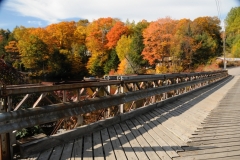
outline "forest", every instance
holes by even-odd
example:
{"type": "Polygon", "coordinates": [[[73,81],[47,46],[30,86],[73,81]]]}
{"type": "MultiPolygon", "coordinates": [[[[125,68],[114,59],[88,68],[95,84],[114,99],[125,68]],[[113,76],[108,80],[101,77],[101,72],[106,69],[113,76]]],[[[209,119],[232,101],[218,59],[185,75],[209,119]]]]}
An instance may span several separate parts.
{"type": "MultiPolygon", "coordinates": [[[[49,25],[43,28],[27,28],[23,26],[18,26],[12,31],[0,29],[0,55],[5,65],[26,73],[33,77],[61,78],[65,77],[70,78],[81,78],[85,76],[92,76],[101,77],[105,75],[142,74],[150,74],[184,72],[190,72],[195,70],[200,66],[205,66],[216,62],[217,57],[223,56],[223,39],[226,38],[226,53],[228,57],[240,57],[240,7],[235,7],[230,10],[225,21],[225,35],[222,28],[220,20],[216,17],[199,17],[193,20],[187,19],[174,20],[169,17],[161,18],[155,21],[149,22],[145,20],[138,22],[123,22],[119,19],[108,17],[96,19],[91,22],[86,19],[82,19],[77,22],[73,21],[65,21],[49,25]]],[[[3,64],[1,61],[1,75],[3,75],[3,64]]]]}

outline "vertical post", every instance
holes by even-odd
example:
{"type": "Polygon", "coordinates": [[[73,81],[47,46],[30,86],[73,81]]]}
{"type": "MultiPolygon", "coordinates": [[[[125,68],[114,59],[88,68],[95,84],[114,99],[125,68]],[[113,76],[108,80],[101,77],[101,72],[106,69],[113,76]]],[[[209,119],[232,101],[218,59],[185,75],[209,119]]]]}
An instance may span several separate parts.
{"type": "MultiPolygon", "coordinates": [[[[109,106],[106,112],[107,118],[109,118],[110,117],[111,109],[109,106]]],[[[111,86],[109,84],[107,87],[107,91],[108,91],[110,95],[111,93],[111,86]]]]}
{"type": "MultiPolygon", "coordinates": [[[[11,159],[10,148],[9,133],[3,133],[5,134],[1,134],[0,137],[0,160],[6,160],[11,159]]],[[[3,99],[2,97],[2,102],[3,102],[0,106],[0,113],[8,112],[7,111],[7,99],[5,96],[3,99]]]]}
{"type": "MultiPolygon", "coordinates": [[[[151,102],[152,104],[156,103],[156,95],[155,95],[153,96],[152,97],[152,101],[151,102]]],[[[153,88],[156,88],[156,85],[154,81],[153,84],[153,88]]]]}
{"type": "Polygon", "coordinates": [[[63,90],[63,102],[66,102],[66,90],[63,90]]]}
{"type": "Polygon", "coordinates": [[[223,36],[223,47],[224,61],[224,70],[226,70],[226,60],[225,47],[225,29],[224,27],[223,36]]]}
{"type": "MultiPolygon", "coordinates": [[[[13,147],[16,146],[16,142],[17,144],[16,139],[16,131],[12,132],[14,131],[10,132],[9,133],[9,144],[11,157],[13,157],[13,147]]],[[[12,109],[12,97],[10,96],[8,96],[8,107],[7,111],[10,112],[12,109]]]]}
{"type": "MultiPolygon", "coordinates": [[[[124,93],[124,84],[122,83],[121,82],[120,89],[119,93],[124,93]]],[[[119,111],[121,115],[123,112],[123,108],[124,104],[120,104],[119,107],[119,111]]]]}
{"type": "MultiPolygon", "coordinates": [[[[77,118],[77,126],[81,126],[83,123],[83,116],[82,115],[78,115],[77,118]]],[[[77,96],[76,94],[77,98],[77,102],[81,101],[80,100],[80,95],[81,89],[77,89],[77,96]]]]}

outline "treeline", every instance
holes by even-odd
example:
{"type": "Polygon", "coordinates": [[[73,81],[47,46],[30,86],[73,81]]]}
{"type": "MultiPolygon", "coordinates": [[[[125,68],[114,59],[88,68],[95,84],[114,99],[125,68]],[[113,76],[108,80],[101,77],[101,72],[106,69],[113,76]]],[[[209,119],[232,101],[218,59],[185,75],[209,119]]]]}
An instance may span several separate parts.
{"type": "MultiPolygon", "coordinates": [[[[11,32],[7,30],[0,29],[0,55],[5,55],[5,61],[19,70],[31,72],[33,76],[64,77],[82,77],[87,75],[100,76],[107,74],[157,73],[178,72],[195,69],[199,64],[206,64],[212,59],[222,55],[222,36],[220,22],[217,17],[201,17],[197,18],[192,21],[188,19],[174,20],[168,17],[149,22],[143,20],[137,23],[133,22],[123,22],[118,19],[109,18],[100,18],[91,22],[87,20],[80,20],[77,22],[62,22],[50,25],[44,28],[27,28],[23,26],[17,27],[11,32]]],[[[239,52],[239,29],[233,28],[237,24],[231,25],[233,12],[239,11],[239,8],[234,8],[229,14],[227,20],[227,31],[231,32],[231,38],[227,38],[227,43],[236,56],[239,52]]],[[[239,18],[239,15],[234,17],[239,18]]]]}

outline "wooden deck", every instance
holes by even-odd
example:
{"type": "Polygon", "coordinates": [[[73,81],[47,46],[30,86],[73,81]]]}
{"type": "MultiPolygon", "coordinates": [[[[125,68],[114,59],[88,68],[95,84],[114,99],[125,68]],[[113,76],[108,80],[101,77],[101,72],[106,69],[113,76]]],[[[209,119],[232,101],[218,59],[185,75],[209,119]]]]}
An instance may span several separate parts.
{"type": "MultiPolygon", "coordinates": [[[[184,97],[173,103],[168,104],[165,106],[118,124],[109,127],[102,130],[83,137],[79,137],[72,141],[50,149],[38,154],[32,155],[25,159],[51,160],[66,159],[80,160],[81,159],[108,159],[110,160],[117,159],[121,160],[126,159],[147,159],[154,160],[161,159],[165,160],[178,159],[240,159],[240,133],[239,124],[240,120],[239,116],[240,112],[240,77],[234,77],[226,80],[217,85],[206,88],[200,91],[195,92],[188,97],[184,97]]],[[[15,158],[19,160],[24,158],[15,158]]]]}
{"type": "Polygon", "coordinates": [[[192,142],[188,143],[189,147],[182,147],[186,151],[178,154],[182,157],[174,158],[175,160],[209,159],[226,160],[235,160],[240,159],[240,118],[240,81],[239,77],[236,83],[228,92],[226,96],[222,99],[220,103],[210,114],[204,121],[201,129],[195,132],[195,135],[191,138],[192,142]]]}

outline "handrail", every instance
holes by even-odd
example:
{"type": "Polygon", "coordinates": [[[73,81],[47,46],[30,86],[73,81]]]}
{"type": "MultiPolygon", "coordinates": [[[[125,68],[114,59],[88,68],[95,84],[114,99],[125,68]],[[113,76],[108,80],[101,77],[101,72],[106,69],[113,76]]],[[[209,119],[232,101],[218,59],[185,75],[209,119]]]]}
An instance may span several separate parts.
{"type": "Polygon", "coordinates": [[[4,113],[0,113],[0,133],[5,133],[23,128],[54,121],[70,116],[88,113],[98,110],[110,107],[145,98],[169,92],[175,90],[179,90],[187,87],[222,79],[227,76],[227,70],[222,70],[223,71],[197,73],[181,74],[152,75],[148,75],[132,77],[127,78],[126,76],[122,76],[122,81],[117,80],[111,81],[105,81],[84,83],[74,84],[68,84],[48,86],[47,87],[42,85],[27,87],[15,86],[15,88],[7,86],[5,94],[9,96],[16,94],[24,93],[45,92],[50,91],[72,89],[86,87],[97,87],[109,85],[121,85],[127,81],[127,83],[139,81],[144,81],[148,79],[155,80],[165,80],[169,78],[175,78],[182,77],[186,78],[199,76],[206,76],[201,78],[200,78],[189,81],[184,81],[180,83],[170,84],[172,85],[157,86],[153,88],[148,88],[131,92],[121,93],[114,95],[109,95],[102,97],[97,97],[92,99],[84,100],[76,102],[67,102],[39,107],[22,110],[13,111],[4,113]]]}

